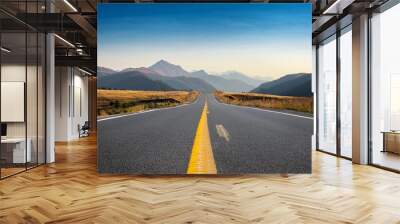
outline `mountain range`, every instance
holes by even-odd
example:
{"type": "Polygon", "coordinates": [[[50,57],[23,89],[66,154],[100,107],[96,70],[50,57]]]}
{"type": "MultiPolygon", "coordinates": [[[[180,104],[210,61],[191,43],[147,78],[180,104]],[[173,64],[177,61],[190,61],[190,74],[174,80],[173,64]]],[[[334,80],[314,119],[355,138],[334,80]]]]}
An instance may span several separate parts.
{"type": "MultiPolygon", "coordinates": [[[[209,74],[203,70],[192,72],[187,71],[180,66],[172,64],[164,60],[161,60],[156,63],[148,67],[134,68],[128,68],[120,71],[116,71],[105,67],[98,67],[98,84],[99,88],[127,89],[138,90],[167,90],[171,89],[178,90],[196,90],[206,92],[212,92],[216,90],[228,91],[245,92],[255,89],[256,85],[252,85],[239,79],[231,78],[214,75],[209,74]]],[[[245,77],[249,80],[253,80],[249,77],[245,77]]],[[[257,82],[255,79],[253,82],[257,82]]]]}
{"type": "Polygon", "coordinates": [[[303,96],[308,97],[312,96],[311,87],[311,74],[307,73],[298,73],[286,75],[278,79],[268,82],[262,84],[250,92],[260,93],[276,95],[293,96],[303,96]]]}
{"type": "Polygon", "coordinates": [[[252,86],[258,86],[263,83],[267,81],[269,81],[272,79],[268,78],[260,79],[252,78],[242,73],[235,71],[229,71],[221,74],[221,77],[228,79],[235,80],[239,80],[244,82],[252,86]]]}
{"type": "Polygon", "coordinates": [[[107,76],[107,75],[116,73],[117,71],[114,70],[109,68],[103,67],[98,66],[97,69],[97,76],[100,77],[107,76]]]}
{"type": "Polygon", "coordinates": [[[209,74],[205,71],[201,70],[190,72],[177,65],[172,64],[162,59],[149,67],[131,68],[127,68],[120,71],[116,71],[112,69],[104,67],[98,67],[98,88],[138,90],[195,90],[203,92],[210,93],[216,90],[235,92],[250,92],[266,93],[278,95],[297,96],[309,96],[311,93],[311,75],[306,73],[292,74],[288,75],[276,80],[266,82],[263,80],[255,79],[239,72],[233,71],[227,72],[217,75],[209,74]]]}

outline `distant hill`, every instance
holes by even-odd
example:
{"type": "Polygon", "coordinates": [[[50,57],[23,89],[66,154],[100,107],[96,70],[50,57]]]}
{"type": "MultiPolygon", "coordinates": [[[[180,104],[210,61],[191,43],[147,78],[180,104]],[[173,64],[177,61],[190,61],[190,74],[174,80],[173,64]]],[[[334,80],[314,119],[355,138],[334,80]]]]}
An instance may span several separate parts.
{"type": "Polygon", "coordinates": [[[251,90],[257,85],[250,85],[240,80],[234,79],[227,79],[220,76],[212,75],[209,74],[203,70],[201,70],[194,72],[190,73],[190,76],[202,79],[207,82],[214,86],[216,89],[224,91],[237,92],[246,92],[251,90]]]}
{"type": "Polygon", "coordinates": [[[172,87],[178,90],[196,90],[202,92],[211,93],[215,91],[216,89],[210,84],[202,79],[191,77],[179,76],[181,77],[163,77],[158,80],[160,80],[172,87]]]}
{"type": "Polygon", "coordinates": [[[242,73],[235,71],[227,71],[229,72],[222,73],[221,76],[222,77],[226,79],[233,80],[239,80],[243,82],[247,83],[247,84],[255,87],[268,80],[261,80],[250,77],[242,73]]]}
{"type": "Polygon", "coordinates": [[[125,72],[118,72],[111,75],[100,77],[98,79],[98,88],[122,89],[133,90],[138,90],[159,91],[171,91],[175,89],[166,84],[161,81],[152,79],[146,75],[145,75],[139,71],[129,71],[125,72]]]}
{"type": "Polygon", "coordinates": [[[189,74],[188,72],[184,70],[181,66],[172,64],[164,60],[161,60],[150,66],[149,69],[158,73],[164,76],[173,77],[184,76],[188,76],[189,74]]]}
{"type": "Polygon", "coordinates": [[[122,72],[137,72],[144,75],[153,76],[160,76],[160,74],[159,73],[152,70],[148,68],[144,67],[139,67],[141,68],[128,68],[121,71],[122,72]]]}
{"type": "MultiPolygon", "coordinates": [[[[146,86],[141,88],[149,88],[153,86],[152,88],[166,88],[165,86],[161,86],[160,82],[171,88],[178,90],[196,90],[204,92],[211,92],[217,90],[233,92],[248,92],[255,88],[258,84],[262,83],[262,81],[249,77],[244,74],[237,72],[228,72],[221,75],[217,75],[209,74],[203,70],[193,72],[189,72],[182,68],[181,66],[173,64],[164,60],[160,60],[147,68],[146,67],[134,68],[127,68],[119,72],[102,67],[98,67],[99,80],[111,74],[113,76],[121,73],[131,75],[129,76],[133,81],[134,76],[144,76],[140,78],[142,84],[147,79],[146,86]],[[150,84],[150,80],[157,81],[157,83],[150,84]]],[[[129,84],[115,82],[108,79],[98,81],[104,86],[117,85],[117,88],[122,85],[125,86],[129,84]]],[[[129,79],[122,79],[119,75],[118,77],[122,80],[130,83],[129,79]]],[[[130,84],[131,87],[139,88],[141,86],[130,84]]]]}
{"type": "Polygon", "coordinates": [[[308,97],[312,96],[311,87],[311,74],[307,73],[299,73],[293,74],[286,75],[278,79],[269,82],[265,82],[250,92],[259,93],[287,96],[304,96],[308,97]]]}
{"type": "Polygon", "coordinates": [[[100,77],[112,74],[118,72],[114,70],[109,68],[103,67],[97,67],[97,77],[100,77]]]}
{"type": "Polygon", "coordinates": [[[216,91],[214,87],[208,83],[200,79],[191,77],[169,77],[161,75],[158,73],[147,68],[128,68],[130,69],[125,69],[120,72],[116,72],[109,76],[103,76],[98,78],[98,87],[101,88],[122,89],[137,90],[169,91],[170,90],[195,90],[203,92],[211,92],[216,91]]]}
{"type": "MultiPolygon", "coordinates": [[[[238,92],[249,91],[258,85],[251,85],[247,83],[237,79],[227,79],[220,76],[213,75],[207,74],[204,70],[200,70],[195,72],[189,72],[184,69],[179,65],[175,65],[164,60],[161,60],[150,66],[149,69],[167,77],[187,77],[198,78],[203,80],[214,87],[219,90],[228,91],[238,92]]],[[[192,79],[186,79],[187,81],[192,79]]]]}

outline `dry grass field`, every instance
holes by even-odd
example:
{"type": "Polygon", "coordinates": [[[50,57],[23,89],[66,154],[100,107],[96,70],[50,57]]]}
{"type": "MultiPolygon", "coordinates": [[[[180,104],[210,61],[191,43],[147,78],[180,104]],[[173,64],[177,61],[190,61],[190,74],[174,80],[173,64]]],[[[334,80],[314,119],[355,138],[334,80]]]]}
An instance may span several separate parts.
{"type": "Polygon", "coordinates": [[[121,90],[115,90],[97,89],[97,110],[98,116],[104,116],[118,114],[129,113],[141,111],[156,108],[170,107],[185,103],[189,103],[195,101],[200,93],[193,91],[143,91],[121,90]]]}
{"type": "Polygon", "coordinates": [[[301,97],[281,96],[253,93],[237,93],[216,91],[214,94],[217,99],[221,102],[231,104],[247,106],[270,109],[278,109],[291,110],[309,113],[313,112],[313,97],[301,97]]]}

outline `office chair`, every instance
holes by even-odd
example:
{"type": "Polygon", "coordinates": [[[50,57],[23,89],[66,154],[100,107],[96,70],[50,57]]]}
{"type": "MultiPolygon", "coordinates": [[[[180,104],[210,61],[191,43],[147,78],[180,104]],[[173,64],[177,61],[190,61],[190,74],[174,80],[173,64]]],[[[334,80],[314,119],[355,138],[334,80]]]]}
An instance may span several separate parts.
{"type": "Polygon", "coordinates": [[[89,135],[90,125],[89,126],[89,121],[85,121],[84,125],[81,128],[79,124],[78,126],[79,136],[79,138],[83,137],[87,137],[89,135]]]}

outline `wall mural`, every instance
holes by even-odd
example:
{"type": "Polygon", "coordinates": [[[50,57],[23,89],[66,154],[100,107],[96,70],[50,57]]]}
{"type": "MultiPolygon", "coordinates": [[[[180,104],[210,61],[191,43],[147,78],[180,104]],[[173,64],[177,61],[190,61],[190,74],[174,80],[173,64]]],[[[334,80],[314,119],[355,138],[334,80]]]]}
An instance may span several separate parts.
{"type": "Polygon", "coordinates": [[[98,169],[100,173],[150,174],[235,174],[258,173],[311,173],[311,137],[313,130],[313,101],[311,89],[312,54],[311,49],[311,4],[190,4],[98,4],[98,169]]]}

